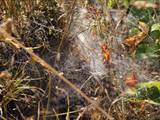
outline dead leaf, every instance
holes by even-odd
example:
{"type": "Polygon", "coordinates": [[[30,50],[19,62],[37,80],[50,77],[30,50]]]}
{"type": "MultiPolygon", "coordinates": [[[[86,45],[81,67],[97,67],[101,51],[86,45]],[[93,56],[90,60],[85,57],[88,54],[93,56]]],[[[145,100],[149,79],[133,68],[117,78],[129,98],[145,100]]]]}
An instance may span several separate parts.
{"type": "Polygon", "coordinates": [[[142,32],[140,32],[133,36],[129,37],[124,40],[123,40],[122,44],[127,45],[125,46],[131,47],[129,48],[134,50],[136,47],[137,46],[138,46],[140,42],[141,42],[146,38],[149,31],[149,27],[146,23],[142,22],[139,22],[139,27],[138,25],[139,29],[141,29],[142,32]]]}
{"type": "Polygon", "coordinates": [[[138,82],[136,73],[135,72],[131,72],[133,73],[130,73],[127,77],[125,81],[125,84],[129,87],[135,87],[136,86],[138,82]]]}
{"type": "Polygon", "coordinates": [[[130,47],[135,47],[146,38],[146,34],[143,32],[141,32],[137,34],[136,35],[125,39],[122,43],[130,47]]]}
{"type": "Polygon", "coordinates": [[[108,48],[106,44],[102,45],[101,49],[102,47],[102,51],[104,59],[104,63],[107,63],[109,61],[110,57],[110,53],[108,48]]]}

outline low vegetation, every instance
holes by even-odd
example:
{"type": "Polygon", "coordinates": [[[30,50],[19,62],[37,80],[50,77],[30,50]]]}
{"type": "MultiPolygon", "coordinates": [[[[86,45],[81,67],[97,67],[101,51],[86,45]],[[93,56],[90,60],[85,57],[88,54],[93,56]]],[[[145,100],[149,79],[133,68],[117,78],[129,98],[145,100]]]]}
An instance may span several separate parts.
{"type": "Polygon", "coordinates": [[[160,4],[159,0],[133,1],[135,0],[31,0],[2,0],[0,10],[0,117],[4,120],[48,120],[52,119],[59,120],[83,120],[87,119],[92,120],[104,120],[108,119],[123,120],[156,120],[160,119],[159,111],[160,99],[160,4]]]}

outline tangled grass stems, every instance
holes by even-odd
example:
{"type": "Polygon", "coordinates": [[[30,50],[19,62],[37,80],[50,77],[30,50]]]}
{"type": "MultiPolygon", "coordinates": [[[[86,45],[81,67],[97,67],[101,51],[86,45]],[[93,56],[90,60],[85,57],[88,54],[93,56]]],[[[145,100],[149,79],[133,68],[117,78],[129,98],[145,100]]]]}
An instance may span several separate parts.
{"type": "Polygon", "coordinates": [[[1,28],[0,29],[0,41],[3,42],[7,43],[7,44],[11,45],[17,49],[23,49],[30,55],[31,59],[42,66],[46,71],[52,74],[53,74],[58,77],[69,86],[82,96],[85,100],[91,104],[98,110],[106,116],[109,120],[113,120],[114,118],[110,115],[103,109],[94,101],[83,92],[80,89],[67,79],[54,68],[50,65],[37,55],[33,52],[32,48],[29,48],[20,43],[16,38],[12,37],[4,28],[10,27],[12,26],[9,26],[12,21],[11,19],[8,19],[5,24],[7,26],[3,28],[1,28]]]}
{"type": "Polygon", "coordinates": [[[70,27],[71,27],[71,24],[73,20],[74,9],[76,5],[76,1],[78,0],[74,0],[71,5],[71,8],[67,11],[65,17],[66,15],[66,20],[67,18],[65,25],[64,24],[64,29],[62,33],[60,42],[59,46],[57,50],[57,57],[56,58],[58,62],[60,59],[60,54],[61,48],[65,39],[66,36],[68,35],[70,27]]]}

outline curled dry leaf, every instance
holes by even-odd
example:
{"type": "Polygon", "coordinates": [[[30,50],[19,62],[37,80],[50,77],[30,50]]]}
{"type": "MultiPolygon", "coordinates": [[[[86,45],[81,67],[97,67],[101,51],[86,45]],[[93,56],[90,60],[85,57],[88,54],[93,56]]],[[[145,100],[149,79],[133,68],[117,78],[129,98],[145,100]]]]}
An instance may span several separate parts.
{"type": "Polygon", "coordinates": [[[102,51],[104,59],[104,63],[107,63],[109,61],[110,57],[110,53],[108,48],[106,44],[103,44],[101,48],[102,48],[102,51]]]}
{"type": "Polygon", "coordinates": [[[127,76],[125,82],[125,84],[129,87],[135,87],[136,86],[138,82],[136,73],[134,72],[133,72],[127,76]]]}
{"type": "Polygon", "coordinates": [[[131,47],[135,47],[146,38],[146,34],[143,32],[141,32],[139,33],[134,36],[127,38],[123,41],[123,45],[124,44],[127,46],[131,47]]]}
{"type": "Polygon", "coordinates": [[[149,27],[146,23],[142,22],[139,22],[139,26],[138,26],[141,30],[143,32],[140,32],[135,35],[125,39],[125,41],[124,39],[122,43],[127,46],[130,47],[135,47],[146,38],[149,31],[149,27]]]}

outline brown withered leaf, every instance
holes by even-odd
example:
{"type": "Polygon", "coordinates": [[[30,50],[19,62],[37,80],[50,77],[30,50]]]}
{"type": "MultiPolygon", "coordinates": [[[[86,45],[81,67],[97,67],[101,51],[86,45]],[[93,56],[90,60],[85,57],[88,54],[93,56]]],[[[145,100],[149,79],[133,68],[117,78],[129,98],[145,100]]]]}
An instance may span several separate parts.
{"type": "Polygon", "coordinates": [[[104,59],[104,63],[107,63],[109,61],[110,57],[110,53],[108,48],[106,44],[103,44],[101,47],[104,59]]]}
{"type": "Polygon", "coordinates": [[[137,75],[135,72],[130,73],[126,78],[125,83],[128,87],[135,87],[136,86],[138,82],[137,75]]]}
{"type": "Polygon", "coordinates": [[[131,37],[125,39],[122,43],[130,47],[134,46],[135,47],[136,46],[142,41],[146,38],[146,34],[143,32],[141,32],[131,37]]]}
{"type": "Polygon", "coordinates": [[[147,36],[149,31],[149,27],[146,23],[142,22],[139,22],[139,27],[138,25],[139,29],[141,29],[142,32],[140,32],[133,36],[129,37],[124,40],[123,40],[122,44],[123,44],[129,47],[129,49],[133,50],[137,47],[136,46],[140,45],[138,44],[141,43],[147,36]]]}

